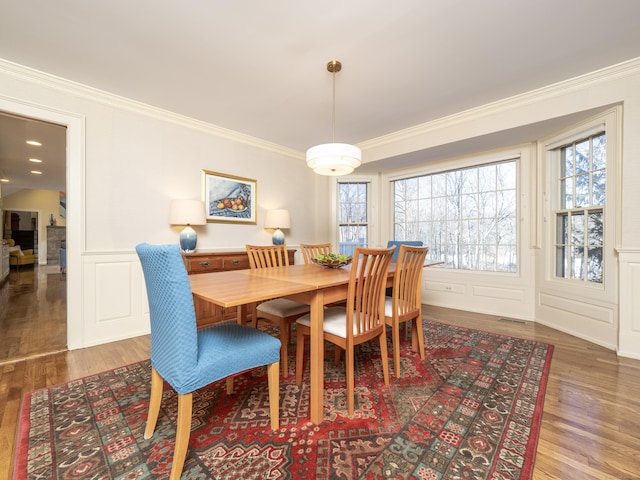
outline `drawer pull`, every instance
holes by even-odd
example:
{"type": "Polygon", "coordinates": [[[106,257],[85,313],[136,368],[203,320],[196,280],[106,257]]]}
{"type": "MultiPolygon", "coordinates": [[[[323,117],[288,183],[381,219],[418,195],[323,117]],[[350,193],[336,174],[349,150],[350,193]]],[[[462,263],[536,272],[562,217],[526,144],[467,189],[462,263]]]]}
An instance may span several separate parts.
{"type": "Polygon", "coordinates": [[[235,259],[230,262],[234,265],[238,265],[242,262],[240,260],[236,259],[235,259]]]}
{"type": "Polygon", "coordinates": [[[200,262],[200,266],[204,268],[206,268],[210,266],[211,265],[210,262],[206,261],[202,261],[204,262],[200,262]]]}

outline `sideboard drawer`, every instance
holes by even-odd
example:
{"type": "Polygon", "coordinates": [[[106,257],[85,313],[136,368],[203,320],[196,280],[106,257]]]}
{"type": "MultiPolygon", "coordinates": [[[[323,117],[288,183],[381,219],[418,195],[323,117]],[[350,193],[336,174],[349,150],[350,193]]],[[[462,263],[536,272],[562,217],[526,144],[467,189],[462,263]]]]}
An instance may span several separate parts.
{"type": "Polygon", "coordinates": [[[224,258],[217,256],[195,256],[193,257],[185,257],[186,268],[188,272],[193,274],[198,273],[206,273],[223,270],[224,268],[224,258]]]}
{"type": "Polygon", "coordinates": [[[227,270],[250,269],[249,256],[245,253],[244,254],[230,255],[224,257],[222,269],[227,270]]]}

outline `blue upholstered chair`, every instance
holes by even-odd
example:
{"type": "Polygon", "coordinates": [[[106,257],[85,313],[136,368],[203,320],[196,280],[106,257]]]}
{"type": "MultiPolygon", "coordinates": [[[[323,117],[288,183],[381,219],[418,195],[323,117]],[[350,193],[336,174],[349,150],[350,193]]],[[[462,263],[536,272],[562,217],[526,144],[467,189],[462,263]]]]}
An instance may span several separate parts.
{"type": "Polygon", "coordinates": [[[423,241],[416,241],[407,240],[403,241],[388,241],[387,247],[397,246],[393,254],[392,259],[393,262],[396,262],[397,260],[401,245],[416,246],[423,246],[423,241]]]}
{"type": "Polygon", "coordinates": [[[180,478],[186,456],[190,434],[192,410],[192,392],[213,382],[247,370],[266,365],[268,374],[271,429],[279,429],[279,369],[280,341],[257,329],[231,322],[220,323],[205,329],[197,330],[193,298],[187,273],[177,245],[159,245],[139,244],[136,249],[142,265],[147,291],[150,312],[151,334],[151,360],[152,370],[150,403],[144,438],[148,440],[153,434],[159,413],[164,380],[178,393],[178,406],[176,440],[170,479],[180,478]]]}

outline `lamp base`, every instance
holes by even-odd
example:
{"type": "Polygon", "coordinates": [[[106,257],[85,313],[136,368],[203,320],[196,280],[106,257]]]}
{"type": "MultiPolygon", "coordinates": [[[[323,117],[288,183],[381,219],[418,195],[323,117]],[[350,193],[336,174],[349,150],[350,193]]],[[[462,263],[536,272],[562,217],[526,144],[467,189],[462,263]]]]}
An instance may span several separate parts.
{"type": "Polygon", "coordinates": [[[192,227],[188,225],[181,231],[179,239],[180,246],[182,250],[186,253],[191,253],[195,251],[197,242],[197,235],[195,231],[192,227]]]}
{"type": "Polygon", "coordinates": [[[280,245],[284,244],[285,240],[284,234],[283,233],[280,229],[276,229],[273,234],[272,239],[273,246],[274,245],[280,245]]]}

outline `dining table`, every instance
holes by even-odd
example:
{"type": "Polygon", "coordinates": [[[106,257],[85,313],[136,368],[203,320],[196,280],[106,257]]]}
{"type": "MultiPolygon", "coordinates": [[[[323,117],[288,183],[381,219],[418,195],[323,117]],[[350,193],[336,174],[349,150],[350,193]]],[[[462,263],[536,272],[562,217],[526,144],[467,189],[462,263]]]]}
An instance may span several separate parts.
{"type": "MultiPolygon", "coordinates": [[[[189,276],[192,292],[195,299],[215,304],[224,308],[238,307],[238,322],[245,321],[251,304],[276,298],[287,298],[310,305],[310,419],[312,423],[319,424],[323,421],[324,361],[324,343],[323,336],[324,307],[329,304],[346,300],[350,273],[350,265],[340,268],[329,268],[315,264],[298,264],[288,266],[268,268],[227,271],[194,275],[189,276]]],[[[392,262],[387,281],[388,286],[392,286],[396,263],[392,262]]]]}

